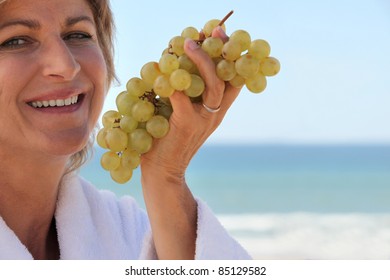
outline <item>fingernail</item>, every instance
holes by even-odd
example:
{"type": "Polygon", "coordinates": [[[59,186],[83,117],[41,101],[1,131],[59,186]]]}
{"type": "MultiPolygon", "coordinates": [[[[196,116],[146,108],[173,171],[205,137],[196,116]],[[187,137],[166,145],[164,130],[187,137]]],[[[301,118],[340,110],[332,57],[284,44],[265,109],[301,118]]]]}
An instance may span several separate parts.
{"type": "Polygon", "coordinates": [[[188,38],[186,38],[185,42],[187,45],[187,46],[190,50],[194,50],[199,48],[199,46],[195,41],[188,38]]]}
{"type": "Polygon", "coordinates": [[[224,31],[222,27],[218,25],[215,29],[219,32],[225,33],[224,32],[224,31]]]}

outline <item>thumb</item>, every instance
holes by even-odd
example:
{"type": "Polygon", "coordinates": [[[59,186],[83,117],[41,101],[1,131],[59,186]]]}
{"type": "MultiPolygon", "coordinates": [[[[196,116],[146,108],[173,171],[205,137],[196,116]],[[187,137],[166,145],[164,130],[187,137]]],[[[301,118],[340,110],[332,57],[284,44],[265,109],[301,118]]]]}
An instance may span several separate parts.
{"type": "Polygon", "coordinates": [[[212,37],[219,37],[225,44],[229,39],[229,38],[226,34],[222,27],[221,26],[217,26],[216,29],[215,27],[212,33],[212,37]]]}

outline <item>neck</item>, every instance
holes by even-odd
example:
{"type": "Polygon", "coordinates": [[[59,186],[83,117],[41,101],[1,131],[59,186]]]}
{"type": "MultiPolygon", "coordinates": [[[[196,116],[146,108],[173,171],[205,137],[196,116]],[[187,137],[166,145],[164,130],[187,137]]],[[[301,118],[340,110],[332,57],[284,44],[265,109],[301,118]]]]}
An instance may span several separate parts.
{"type": "Polygon", "coordinates": [[[23,244],[27,247],[34,258],[39,259],[49,258],[53,241],[53,235],[56,235],[55,228],[53,223],[59,185],[61,181],[66,166],[67,158],[51,158],[42,156],[36,157],[23,156],[16,153],[4,153],[0,152],[0,195],[0,215],[7,224],[14,232],[23,244]]]}

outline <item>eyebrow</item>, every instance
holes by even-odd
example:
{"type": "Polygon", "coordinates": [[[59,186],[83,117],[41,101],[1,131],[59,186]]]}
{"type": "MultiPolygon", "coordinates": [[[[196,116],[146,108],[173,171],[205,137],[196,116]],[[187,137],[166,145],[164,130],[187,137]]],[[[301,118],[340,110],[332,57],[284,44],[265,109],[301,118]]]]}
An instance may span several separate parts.
{"type": "Polygon", "coordinates": [[[28,27],[28,28],[36,30],[40,28],[40,25],[38,21],[34,20],[17,19],[15,20],[8,21],[2,24],[0,24],[0,30],[8,27],[13,26],[20,25],[28,27]]]}
{"type": "MultiPolygon", "coordinates": [[[[21,25],[26,27],[30,29],[37,30],[41,28],[41,24],[36,20],[22,19],[14,19],[16,20],[11,20],[6,22],[2,24],[0,24],[0,30],[1,30],[8,27],[13,26],[21,25]]],[[[72,17],[68,17],[65,22],[65,26],[69,27],[75,25],[80,22],[85,21],[86,21],[94,25],[95,25],[95,21],[88,16],[81,15],[83,16],[72,17]]]]}
{"type": "Polygon", "coordinates": [[[94,25],[95,25],[95,23],[93,19],[88,16],[82,15],[83,16],[72,17],[68,17],[66,20],[66,26],[72,26],[82,21],[86,21],[94,25]]]}

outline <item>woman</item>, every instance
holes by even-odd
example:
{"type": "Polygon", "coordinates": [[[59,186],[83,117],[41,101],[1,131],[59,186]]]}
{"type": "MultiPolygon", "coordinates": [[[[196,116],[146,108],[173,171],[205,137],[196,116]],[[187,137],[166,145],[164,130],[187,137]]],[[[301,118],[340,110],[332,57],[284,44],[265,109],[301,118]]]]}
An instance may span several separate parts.
{"type": "MultiPolygon", "coordinates": [[[[107,91],[114,76],[112,50],[112,16],[106,0],[0,0],[0,238],[0,259],[130,259],[134,258],[161,259],[224,259],[249,258],[248,254],[230,237],[203,203],[194,199],[185,181],[185,171],[191,159],[202,144],[217,127],[238,94],[239,90],[226,85],[216,77],[213,63],[193,41],[186,41],[185,51],[198,66],[207,86],[204,96],[204,105],[192,104],[186,96],[177,91],[170,99],[174,110],[170,120],[171,129],[167,136],[155,142],[152,150],[143,156],[141,164],[142,184],[148,216],[128,197],[118,199],[110,193],[98,191],[72,171],[78,168],[88,150],[91,134],[97,122],[107,91]]],[[[214,36],[227,37],[220,29],[215,29],[214,36]]]]}

